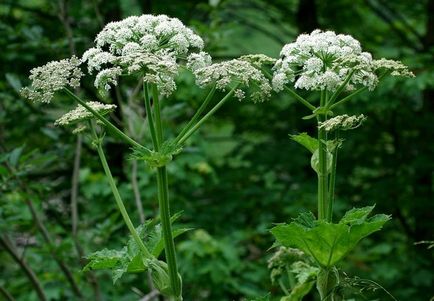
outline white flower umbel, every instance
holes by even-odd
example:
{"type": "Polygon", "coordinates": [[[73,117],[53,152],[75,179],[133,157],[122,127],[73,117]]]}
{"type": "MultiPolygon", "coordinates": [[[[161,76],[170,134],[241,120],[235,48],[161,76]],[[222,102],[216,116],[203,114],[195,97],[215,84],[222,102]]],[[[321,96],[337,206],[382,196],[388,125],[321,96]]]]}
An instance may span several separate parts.
{"type": "Polygon", "coordinates": [[[294,43],[287,44],[281,49],[280,58],[273,67],[274,73],[272,82],[273,88],[277,91],[283,90],[284,86],[290,82],[294,82],[294,88],[310,90],[325,90],[334,91],[344,83],[347,77],[351,76],[345,89],[349,90],[359,87],[366,87],[370,90],[374,89],[378,82],[378,76],[381,71],[389,72],[394,76],[414,76],[405,66],[398,62],[384,59],[378,60],[373,60],[370,53],[363,52],[359,41],[348,35],[336,34],[331,31],[324,32],[320,30],[316,30],[309,34],[303,34],[298,37],[294,43]]]}
{"type": "MultiPolygon", "coordinates": [[[[81,105],[78,105],[76,108],[68,112],[55,121],[55,125],[61,126],[65,126],[82,122],[94,118],[93,114],[81,105]]],[[[90,101],[86,103],[90,107],[95,111],[102,115],[105,115],[113,111],[116,107],[116,105],[110,104],[105,104],[95,101],[90,101]]]]}
{"type": "Polygon", "coordinates": [[[180,20],[163,15],[144,15],[130,17],[118,22],[113,22],[106,25],[96,38],[96,47],[89,49],[83,54],[82,61],[87,63],[89,73],[98,72],[95,87],[108,90],[109,86],[117,84],[117,75],[144,74],[144,82],[156,84],[162,95],[170,95],[176,88],[174,79],[178,73],[180,62],[194,55],[202,56],[203,40],[190,29],[184,25],[180,20]]]}
{"type": "Polygon", "coordinates": [[[188,56],[187,61],[186,67],[193,72],[194,72],[199,69],[202,68],[209,66],[212,64],[212,60],[211,56],[207,53],[202,51],[203,52],[197,53],[193,53],[188,56]]]}
{"type": "Polygon", "coordinates": [[[32,69],[30,73],[31,86],[22,89],[21,94],[28,99],[37,102],[49,103],[53,97],[55,92],[60,90],[65,87],[78,87],[80,84],[80,80],[83,75],[79,67],[81,63],[77,57],[74,56],[70,58],[57,61],[52,61],[43,66],[32,69]]]}
{"type": "Polygon", "coordinates": [[[354,129],[360,126],[366,119],[366,117],[362,114],[357,116],[355,115],[350,116],[346,114],[342,115],[337,116],[320,123],[318,127],[319,129],[323,129],[328,132],[338,130],[349,130],[354,129]]]}
{"type": "Polygon", "coordinates": [[[270,82],[264,75],[261,70],[248,61],[240,59],[233,59],[233,60],[217,63],[201,68],[195,70],[194,74],[196,78],[196,82],[201,88],[215,83],[217,90],[225,91],[237,85],[239,85],[234,95],[241,101],[248,92],[252,100],[256,102],[264,101],[270,97],[272,89],[270,82]]]}

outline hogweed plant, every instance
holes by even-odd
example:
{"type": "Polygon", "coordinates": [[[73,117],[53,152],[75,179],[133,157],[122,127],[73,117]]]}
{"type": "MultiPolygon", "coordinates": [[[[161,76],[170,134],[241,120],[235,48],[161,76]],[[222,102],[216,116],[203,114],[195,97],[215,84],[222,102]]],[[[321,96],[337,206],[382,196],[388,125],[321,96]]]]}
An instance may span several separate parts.
{"type": "Polygon", "coordinates": [[[22,95],[34,102],[48,104],[59,94],[63,93],[77,103],[77,107],[55,121],[55,125],[73,127],[73,133],[82,133],[88,137],[97,152],[117,206],[131,235],[126,245],[116,250],[103,249],[88,256],[89,261],[84,270],[97,269],[111,269],[114,283],[126,273],[146,272],[151,275],[153,286],[163,295],[174,301],[182,300],[182,280],[178,271],[174,239],[189,229],[172,229],[172,225],[179,216],[170,214],[169,185],[167,167],[182,150],[185,143],[218,109],[232,98],[245,99],[260,102],[270,98],[273,89],[277,92],[284,91],[297,100],[312,112],[303,119],[317,119],[317,138],[302,133],[290,137],[311,152],[311,165],[318,178],[317,215],[305,212],[288,224],[279,224],[270,230],[281,247],[270,260],[269,266],[272,270],[272,279],[279,283],[286,295],[282,300],[301,300],[315,285],[322,300],[343,300],[342,292],[345,287],[359,283],[338,270],[337,265],[363,238],[381,229],[391,216],[379,214],[369,218],[374,206],[349,210],[338,222],[333,222],[333,212],[338,152],[343,143],[341,133],[357,128],[366,120],[365,116],[334,115],[336,109],[364,90],[372,91],[386,75],[410,77],[414,75],[400,62],[384,59],[374,60],[370,54],[362,51],[360,43],[350,36],[317,30],[309,34],[301,34],[295,42],[285,45],[278,61],[263,55],[248,55],[214,64],[210,55],[203,51],[205,42],[177,19],[161,15],[142,15],[107,24],[95,39],[96,45],[85,52],[81,58],[73,57],[49,63],[30,72],[31,85],[22,90],[22,95]],[[104,136],[111,134],[131,147],[131,158],[145,161],[155,172],[160,216],[136,227],[131,220],[111,172],[104,150],[104,136]],[[84,100],[77,92],[84,75],[94,77],[94,87],[108,99],[107,91],[123,83],[122,78],[134,79],[141,84],[147,126],[151,139],[151,146],[145,146],[145,141],[136,141],[109,121],[109,115],[117,108],[113,104],[84,100]],[[177,92],[176,79],[181,70],[193,73],[199,87],[208,89],[207,95],[193,116],[173,139],[166,138],[161,107],[166,105],[164,99],[177,92]],[[314,105],[296,91],[305,90],[318,95],[319,103],[314,105]],[[288,277],[289,286],[282,279],[283,271],[288,277]],[[224,96],[215,102],[215,91],[224,96]],[[160,255],[164,251],[164,260],[160,255]]]}
{"type": "Polygon", "coordinates": [[[284,91],[296,99],[312,112],[302,119],[316,119],[317,127],[317,137],[312,137],[306,133],[291,136],[292,139],[302,145],[312,154],[311,165],[317,176],[318,182],[317,205],[317,215],[310,213],[303,213],[288,224],[280,224],[271,229],[279,249],[269,262],[269,266],[272,272],[272,280],[280,284],[286,295],[281,300],[300,300],[311,291],[315,284],[322,301],[344,300],[343,292],[348,286],[357,287],[356,283],[372,285],[373,282],[348,277],[336,267],[361,239],[379,230],[391,217],[380,213],[369,218],[374,206],[348,210],[338,222],[333,221],[333,210],[335,199],[335,189],[338,153],[343,143],[342,133],[359,127],[366,119],[365,115],[351,116],[346,114],[335,115],[336,111],[345,103],[358,94],[366,90],[372,91],[386,75],[409,77],[415,76],[404,65],[396,61],[384,59],[375,60],[370,53],[362,51],[360,43],[349,35],[336,34],[330,31],[315,30],[310,34],[302,34],[293,42],[284,46],[272,70],[273,74],[269,74],[275,91],[284,91]],[[299,94],[297,90],[306,90],[318,96],[319,102],[314,105],[299,94]],[[287,275],[285,284],[282,277],[283,273],[287,275]]]}
{"type": "Polygon", "coordinates": [[[22,90],[22,95],[34,102],[47,104],[53,101],[57,93],[62,93],[74,100],[79,106],[58,119],[55,124],[61,126],[72,126],[75,133],[80,132],[88,136],[97,152],[118,208],[131,236],[125,247],[115,250],[103,249],[88,256],[89,262],[84,269],[111,269],[114,282],[129,272],[147,272],[151,275],[153,286],[162,294],[175,301],[182,300],[182,281],[178,271],[174,238],[188,229],[172,230],[172,224],[179,215],[171,216],[169,202],[169,180],[166,166],[172,161],[175,155],[181,152],[184,144],[220,107],[233,97],[240,99],[248,98],[254,101],[263,101],[270,96],[272,90],[271,81],[262,73],[262,64],[272,64],[273,60],[265,56],[246,56],[224,62],[212,64],[211,56],[203,51],[204,43],[202,39],[177,19],[161,15],[144,15],[130,17],[120,21],[107,24],[95,39],[96,46],[86,51],[81,58],[73,57],[50,63],[32,70],[30,75],[31,85],[22,90]],[[145,161],[155,172],[159,206],[159,217],[137,227],[133,225],[111,172],[110,165],[106,158],[103,143],[106,134],[111,134],[131,147],[131,158],[145,161]],[[121,78],[125,77],[139,81],[143,88],[143,103],[146,113],[146,120],[153,146],[148,147],[130,137],[109,121],[109,114],[116,109],[116,105],[103,103],[96,101],[86,101],[74,91],[80,86],[81,79],[84,75],[93,76],[95,88],[104,93],[121,83],[121,78]],[[161,109],[165,104],[163,99],[177,92],[176,79],[181,69],[194,73],[198,87],[209,89],[208,94],[191,119],[180,131],[175,139],[167,139],[163,126],[161,109]],[[216,89],[225,95],[218,101],[214,101],[216,89]],[[165,254],[164,261],[159,257],[164,249],[165,254]]]}

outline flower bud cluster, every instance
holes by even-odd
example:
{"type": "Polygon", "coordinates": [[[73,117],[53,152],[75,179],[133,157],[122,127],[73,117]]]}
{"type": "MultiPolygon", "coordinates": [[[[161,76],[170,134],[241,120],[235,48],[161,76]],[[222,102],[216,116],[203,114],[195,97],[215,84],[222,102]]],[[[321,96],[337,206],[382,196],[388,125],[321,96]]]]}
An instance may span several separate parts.
{"type": "Polygon", "coordinates": [[[193,72],[196,78],[196,82],[198,86],[203,87],[214,84],[218,90],[225,91],[235,86],[239,85],[233,94],[237,97],[241,101],[245,96],[247,92],[254,102],[260,102],[268,99],[271,95],[272,88],[269,80],[265,77],[260,68],[248,61],[240,58],[213,64],[211,65],[196,69],[193,72]]]}
{"type": "Polygon", "coordinates": [[[21,91],[22,96],[34,102],[50,103],[55,93],[65,87],[78,87],[80,84],[80,80],[83,75],[79,67],[80,65],[80,60],[74,56],[70,58],[57,61],[52,61],[43,66],[35,68],[31,70],[30,80],[32,81],[31,86],[23,88],[21,91]]]}
{"type": "MultiPolygon", "coordinates": [[[[55,121],[55,125],[64,126],[70,125],[85,121],[93,118],[93,114],[84,107],[79,104],[76,108],[68,112],[55,121]]],[[[105,115],[113,111],[117,106],[113,104],[105,104],[95,101],[90,101],[86,104],[95,111],[102,115],[105,115]]]]}
{"type": "Polygon", "coordinates": [[[346,114],[342,115],[339,115],[330,119],[327,120],[319,124],[318,128],[323,129],[328,132],[338,130],[349,130],[354,129],[358,127],[367,119],[363,114],[356,116],[354,115],[350,116],[346,114]]]}

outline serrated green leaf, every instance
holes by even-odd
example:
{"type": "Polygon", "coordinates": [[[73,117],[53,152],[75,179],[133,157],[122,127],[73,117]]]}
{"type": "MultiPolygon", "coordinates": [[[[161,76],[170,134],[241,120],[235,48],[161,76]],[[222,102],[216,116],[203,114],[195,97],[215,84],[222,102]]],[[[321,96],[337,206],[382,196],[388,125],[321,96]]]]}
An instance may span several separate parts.
{"type": "MultiPolygon", "coordinates": [[[[131,236],[124,247],[120,250],[111,250],[105,249],[94,253],[86,257],[91,261],[82,269],[85,271],[96,269],[107,269],[112,270],[112,279],[114,284],[126,273],[134,273],[146,271],[149,267],[148,264],[154,261],[157,261],[157,258],[164,249],[164,243],[160,224],[155,220],[149,220],[137,228],[136,230],[146,246],[153,256],[152,258],[144,257],[139,247],[135,241],[131,236]]],[[[174,238],[190,230],[191,229],[177,229],[172,231],[174,238]]],[[[176,219],[180,217],[182,212],[179,212],[171,217],[172,224],[176,219]]]]}
{"type": "Polygon", "coordinates": [[[306,133],[305,132],[295,135],[290,135],[290,138],[306,148],[307,149],[313,154],[318,148],[319,147],[317,139],[310,136],[306,133]]]}
{"type": "Polygon", "coordinates": [[[303,227],[308,228],[313,228],[315,225],[316,218],[312,212],[304,212],[300,214],[299,215],[298,217],[294,219],[294,222],[298,224],[303,227]]]}
{"type": "MultiPolygon", "coordinates": [[[[360,223],[345,224],[349,220],[354,220],[349,217],[362,216],[361,212],[354,209],[348,213],[347,217],[344,221],[337,224],[327,222],[323,220],[315,221],[313,227],[306,227],[306,225],[300,224],[298,220],[286,225],[278,225],[270,230],[280,244],[287,247],[295,247],[312,256],[318,264],[325,267],[329,267],[334,265],[341,260],[349,252],[355,247],[360,240],[374,232],[379,231],[382,227],[390,218],[389,216],[380,214],[368,219],[365,216],[365,220],[357,219],[355,220],[360,223]]],[[[373,209],[366,207],[366,212],[373,209]]]]}
{"type": "Polygon", "coordinates": [[[114,250],[104,249],[100,251],[97,251],[87,256],[89,262],[83,269],[83,271],[93,270],[100,269],[111,269],[115,267],[126,255],[126,248],[119,250],[114,250]]]}
{"type": "Polygon", "coordinates": [[[358,224],[363,223],[375,207],[375,205],[373,206],[369,206],[361,208],[354,208],[346,212],[344,216],[340,221],[339,223],[352,225],[353,224],[358,224]]]}

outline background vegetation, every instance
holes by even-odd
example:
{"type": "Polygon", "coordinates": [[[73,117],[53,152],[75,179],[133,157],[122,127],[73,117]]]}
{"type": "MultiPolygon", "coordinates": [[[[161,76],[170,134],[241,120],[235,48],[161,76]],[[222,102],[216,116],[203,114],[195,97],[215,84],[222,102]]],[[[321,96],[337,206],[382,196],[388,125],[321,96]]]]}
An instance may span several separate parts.
{"type": "MultiPolygon", "coordinates": [[[[331,1],[299,0],[235,0],[229,1],[119,0],[115,1],[89,0],[1,0],[0,5],[0,192],[0,299],[9,294],[17,300],[37,300],[37,292],[29,279],[35,277],[50,300],[80,300],[76,295],[83,294],[86,300],[138,300],[142,292],[147,294],[145,275],[130,275],[113,286],[110,275],[104,272],[82,273],[83,256],[106,246],[114,248],[126,240],[127,231],[123,226],[97,157],[85,137],[75,136],[63,128],[53,127],[53,121],[61,111],[37,107],[21,98],[17,91],[26,84],[29,70],[48,61],[81,54],[92,45],[94,36],[108,22],[143,13],[165,14],[179,18],[206,38],[208,51],[219,60],[250,53],[262,53],[277,57],[283,44],[290,42],[300,33],[320,28],[353,35],[365,48],[376,56],[403,60],[415,73],[417,78],[403,81],[387,80],[374,93],[361,95],[347,105],[350,111],[368,115],[367,123],[351,135],[341,153],[337,184],[337,210],[343,212],[349,208],[377,203],[376,211],[393,215],[393,220],[380,232],[367,239],[352,253],[344,267],[348,273],[377,281],[394,294],[398,300],[429,300],[434,294],[433,251],[416,242],[433,240],[434,212],[434,145],[432,141],[434,130],[434,1],[339,0],[331,1]]],[[[271,101],[261,104],[233,101],[224,107],[195,137],[186,151],[179,155],[169,169],[173,191],[171,195],[173,212],[184,210],[179,223],[195,229],[177,239],[186,300],[238,300],[271,292],[279,297],[279,289],[270,283],[266,260],[273,254],[269,249],[274,240],[268,230],[275,222],[283,222],[305,210],[316,210],[315,177],[309,166],[308,154],[288,138],[288,134],[310,130],[315,123],[299,119],[308,113],[291,98],[275,96],[271,101]]],[[[111,139],[107,148],[108,158],[136,224],[142,219],[136,201],[142,201],[145,218],[156,215],[156,192],[150,182],[155,180],[147,167],[128,158],[129,148],[111,139]]],[[[188,74],[182,74],[177,95],[164,101],[164,119],[173,130],[188,119],[205,93],[192,85],[194,79],[188,74]]],[[[134,91],[135,83],[124,83],[127,89],[112,90],[111,101],[122,107],[114,117],[119,126],[138,139],[149,141],[140,118],[144,110],[134,91]]],[[[101,97],[94,94],[91,82],[86,82],[84,91],[90,100],[101,97]]],[[[377,294],[377,300],[387,300],[388,296],[377,294]]]]}

